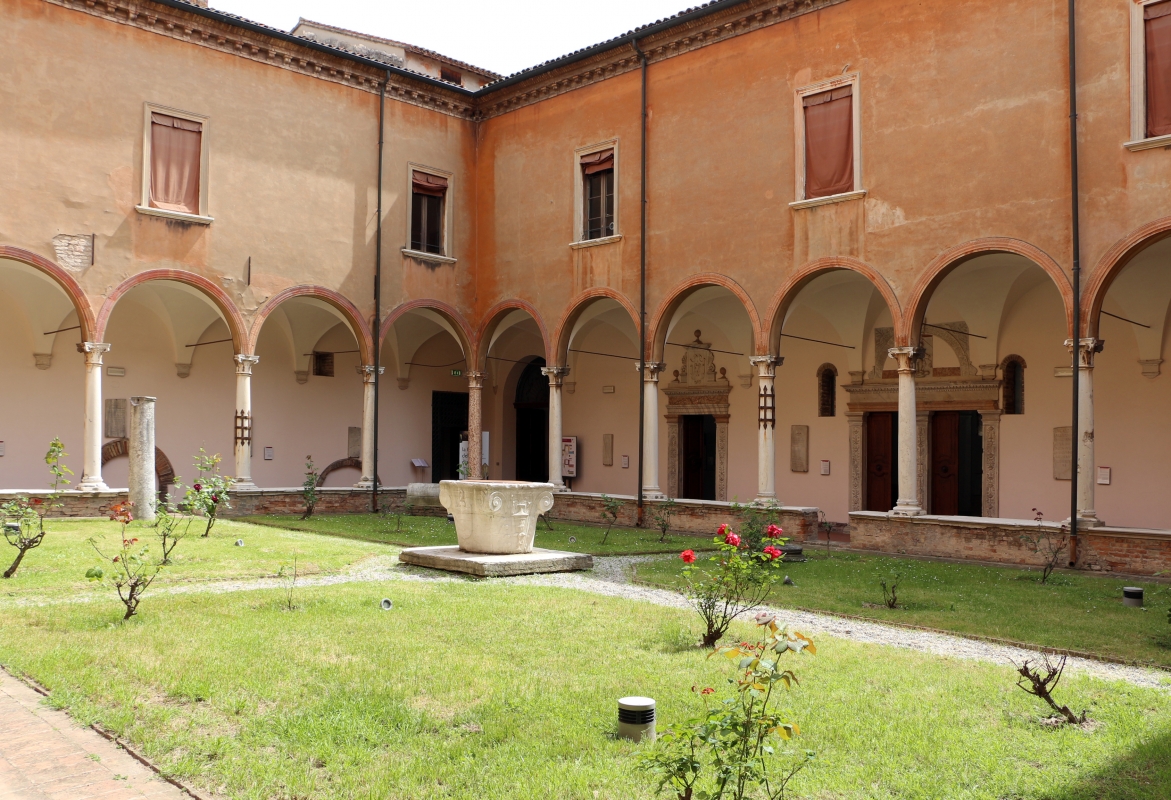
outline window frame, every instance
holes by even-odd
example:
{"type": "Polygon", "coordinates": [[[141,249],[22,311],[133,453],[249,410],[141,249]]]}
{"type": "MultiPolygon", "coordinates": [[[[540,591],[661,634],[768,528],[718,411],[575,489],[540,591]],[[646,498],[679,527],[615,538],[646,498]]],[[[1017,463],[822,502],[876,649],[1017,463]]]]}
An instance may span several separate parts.
{"type": "Polygon", "coordinates": [[[455,187],[454,174],[449,171],[412,162],[407,162],[405,175],[407,200],[405,217],[406,223],[404,238],[405,243],[401,250],[404,256],[417,260],[454,265],[459,260],[451,254],[455,252],[456,243],[453,231],[453,214],[451,201],[455,187]],[[443,196],[442,219],[442,253],[438,254],[415,250],[411,248],[414,217],[414,194],[412,173],[416,171],[447,179],[447,189],[443,196]]]}
{"type": "Polygon", "coordinates": [[[1171,134],[1154,137],[1147,137],[1146,59],[1146,44],[1144,11],[1146,6],[1161,2],[1164,0],[1130,0],[1130,72],[1131,94],[1131,140],[1123,144],[1127,150],[1136,151],[1171,146],[1171,134]]]}
{"type": "Polygon", "coordinates": [[[1000,365],[1002,374],[1001,385],[1001,414],[1007,416],[1019,416],[1025,414],[1025,372],[1027,365],[1024,358],[1016,354],[1010,354],[1003,359],[1000,365]],[[1010,384],[1009,369],[1019,369],[1019,374],[1012,379],[1013,400],[1011,412],[1008,401],[1010,384]]]}
{"type": "Polygon", "coordinates": [[[619,170],[620,166],[620,138],[616,137],[607,140],[576,148],[572,160],[574,195],[573,231],[570,246],[575,249],[606,244],[619,241],[623,238],[620,225],[621,211],[619,170]],[[613,178],[613,217],[614,231],[612,235],[593,239],[585,239],[586,227],[585,178],[581,164],[581,158],[608,149],[613,149],[614,155],[613,178]]]}
{"type": "Polygon", "coordinates": [[[838,370],[834,364],[828,362],[821,365],[816,372],[818,404],[818,418],[825,418],[836,417],[838,384],[837,386],[838,370]],[[826,374],[832,374],[832,391],[828,393],[828,398],[824,394],[823,390],[827,388],[824,383],[826,374]],[[825,413],[826,407],[824,402],[827,398],[828,400],[830,413],[825,413]]]}
{"type": "Polygon", "coordinates": [[[807,208],[861,198],[867,193],[863,186],[862,173],[860,72],[851,72],[797,88],[794,93],[795,175],[795,201],[789,204],[790,208],[797,209],[807,208]],[[853,144],[854,181],[852,191],[808,200],[806,195],[805,128],[805,110],[803,102],[806,97],[840,88],[851,86],[851,125],[853,144]]]}
{"type": "Polygon", "coordinates": [[[144,105],[142,142],[143,155],[141,177],[140,203],[135,209],[142,214],[206,225],[212,223],[214,219],[209,213],[210,158],[209,136],[210,132],[210,117],[146,101],[144,105]],[[151,145],[152,141],[151,120],[152,112],[200,123],[202,127],[200,134],[200,170],[199,193],[199,214],[193,214],[150,206],[151,160],[151,145]]]}

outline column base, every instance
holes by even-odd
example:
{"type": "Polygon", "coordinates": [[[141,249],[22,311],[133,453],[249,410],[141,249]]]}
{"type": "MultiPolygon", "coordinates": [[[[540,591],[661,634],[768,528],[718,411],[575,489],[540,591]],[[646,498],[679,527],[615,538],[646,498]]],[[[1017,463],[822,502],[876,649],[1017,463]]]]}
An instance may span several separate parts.
{"type": "Polygon", "coordinates": [[[556,493],[559,492],[568,492],[569,490],[567,486],[562,482],[558,483],[554,483],[552,491],[556,493]]]}
{"type": "Polygon", "coordinates": [[[925,515],[924,509],[916,505],[905,504],[900,502],[889,512],[891,516],[906,517],[925,515]]]}
{"type": "Polygon", "coordinates": [[[248,490],[257,490],[260,488],[249,478],[242,479],[238,479],[232,484],[231,491],[248,490]]]}
{"type": "Polygon", "coordinates": [[[373,489],[374,487],[373,481],[369,480],[361,480],[352,486],[355,489],[369,491],[373,489]]]}
{"type": "Polygon", "coordinates": [[[81,492],[109,492],[110,490],[103,480],[94,480],[83,476],[82,480],[74,487],[74,491],[81,492]]]}
{"type": "Polygon", "coordinates": [[[656,487],[652,488],[643,488],[643,500],[660,501],[668,499],[661,490],[656,487]]]}
{"type": "Polygon", "coordinates": [[[759,507],[764,507],[773,506],[780,507],[782,504],[775,495],[760,495],[752,501],[751,505],[759,507]]]}
{"type": "MultiPolygon", "coordinates": [[[[1095,516],[1093,517],[1079,517],[1077,521],[1077,529],[1079,530],[1096,528],[1105,526],[1105,522],[1095,516]]],[[[1063,524],[1067,526],[1069,525],[1069,518],[1063,520],[1063,524]]]]}

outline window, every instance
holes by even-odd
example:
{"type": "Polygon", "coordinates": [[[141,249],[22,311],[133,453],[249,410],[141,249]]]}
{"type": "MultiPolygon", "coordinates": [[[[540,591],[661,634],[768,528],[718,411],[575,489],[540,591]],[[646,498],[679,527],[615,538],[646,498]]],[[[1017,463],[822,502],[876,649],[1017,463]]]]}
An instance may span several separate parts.
{"type": "Polygon", "coordinates": [[[797,90],[797,158],[798,168],[795,208],[852,199],[862,196],[860,164],[860,135],[858,125],[859,103],[857,75],[847,75],[797,90]]]}
{"type": "Polygon", "coordinates": [[[142,201],[138,209],[144,213],[202,223],[212,222],[207,215],[207,120],[203,117],[147,104],[145,117],[142,201]]]}
{"type": "Polygon", "coordinates": [[[614,150],[610,148],[584,156],[580,159],[585,194],[584,203],[585,214],[582,240],[590,240],[613,236],[615,232],[614,213],[614,150]]]}
{"type": "Polygon", "coordinates": [[[446,219],[445,204],[448,182],[447,177],[417,170],[412,170],[412,197],[410,249],[420,253],[444,256],[446,219]]]}
{"type": "Polygon", "coordinates": [[[820,366],[817,373],[818,387],[818,417],[831,417],[836,416],[837,371],[834,365],[827,363],[820,366]]]}
{"type": "Polygon", "coordinates": [[[1003,379],[1002,383],[1003,397],[1002,409],[1004,414],[1011,414],[1016,415],[1024,413],[1024,379],[1025,361],[1018,355],[1009,355],[1002,364],[1003,370],[1003,379]]]}
{"type": "Polygon", "coordinates": [[[1131,7],[1131,69],[1132,141],[1126,144],[1129,150],[1137,150],[1163,146],[1171,142],[1171,0],[1133,0],[1131,7]]]}
{"type": "Polygon", "coordinates": [[[462,75],[459,71],[446,67],[440,67],[440,76],[442,80],[453,83],[458,85],[462,85],[462,75]]]}
{"type": "Polygon", "coordinates": [[[334,377],[334,353],[330,352],[314,351],[312,360],[313,364],[313,375],[323,377],[334,377]]]}

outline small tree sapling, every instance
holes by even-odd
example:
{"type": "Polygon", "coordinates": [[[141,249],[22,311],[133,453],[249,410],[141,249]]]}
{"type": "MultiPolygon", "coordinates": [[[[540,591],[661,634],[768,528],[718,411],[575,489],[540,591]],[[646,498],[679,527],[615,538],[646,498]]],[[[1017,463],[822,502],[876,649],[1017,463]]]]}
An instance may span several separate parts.
{"type": "Polygon", "coordinates": [[[1030,660],[1026,660],[1021,664],[1013,663],[1019,675],[1017,685],[1024,691],[1045,701],[1053,711],[1060,715],[1060,720],[1066,723],[1075,725],[1085,723],[1087,718],[1085,710],[1080,716],[1074,714],[1067,705],[1059,705],[1052,696],[1061,678],[1066,662],[1066,656],[1062,655],[1056,666],[1051,662],[1050,657],[1046,654],[1041,665],[1035,668],[1030,660]]]}
{"type": "MultiPolygon", "coordinates": [[[[149,546],[145,544],[140,545],[137,538],[128,536],[127,527],[133,519],[132,510],[133,503],[128,501],[114,506],[109,519],[121,523],[121,546],[116,555],[111,556],[102,550],[96,538],[90,538],[88,542],[103,561],[111,565],[109,578],[115,587],[119,597],[126,609],[123,622],[135,615],[143,594],[157,576],[163,564],[149,558],[149,546]]],[[[101,582],[106,576],[105,570],[100,566],[89,569],[85,574],[88,579],[101,582]]]]}
{"type": "Polygon", "coordinates": [[[651,515],[652,520],[655,526],[660,530],[661,534],[659,542],[664,542],[672,521],[677,505],[673,498],[668,498],[657,503],[653,508],[651,515]]]}
{"type": "Polygon", "coordinates": [[[319,478],[319,473],[314,464],[311,455],[306,455],[305,472],[302,494],[306,507],[301,519],[305,520],[312,516],[318,500],[317,489],[317,485],[319,478]]]}
{"type": "Polygon", "coordinates": [[[616,522],[622,506],[622,501],[610,497],[606,494],[602,492],[601,499],[603,506],[600,516],[606,526],[603,538],[601,544],[605,546],[610,530],[616,522]]]}
{"type": "Polygon", "coordinates": [[[3,574],[3,578],[8,579],[14,576],[27,552],[41,545],[46,533],[44,524],[46,515],[63,505],[58,501],[62,487],[71,482],[63,476],[73,474],[69,468],[60,462],[67,454],[59,438],[54,438],[44,459],[52,476],[52,490],[47,498],[34,498],[30,500],[27,496],[20,496],[0,506],[4,535],[7,542],[18,550],[15,560],[3,574]]]}
{"type": "Polygon", "coordinates": [[[1042,560],[1042,572],[1041,583],[1046,584],[1049,578],[1067,554],[1069,545],[1069,527],[1064,522],[1058,530],[1045,526],[1042,512],[1034,507],[1034,519],[1038,524],[1036,534],[1022,534],[1020,538],[1031,551],[1039,555],[1042,560]]]}
{"type": "Polygon", "coordinates": [[[229,493],[235,479],[219,474],[219,465],[222,460],[220,454],[208,455],[204,449],[200,447],[200,454],[194,459],[198,476],[192,486],[185,492],[185,502],[190,511],[203,514],[208,521],[201,537],[208,537],[221,508],[230,508],[229,493]]]}

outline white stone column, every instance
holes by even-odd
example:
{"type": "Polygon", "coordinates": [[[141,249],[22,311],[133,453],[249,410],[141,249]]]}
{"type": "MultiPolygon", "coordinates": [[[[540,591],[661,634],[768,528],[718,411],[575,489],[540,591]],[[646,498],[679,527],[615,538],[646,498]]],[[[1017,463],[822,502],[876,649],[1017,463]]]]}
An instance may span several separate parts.
{"type": "MultiPolygon", "coordinates": [[[[363,411],[361,453],[361,477],[355,488],[367,490],[373,488],[375,478],[374,455],[375,378],[375,367],[371,365],[359,365],[355,369],[363,377],[363,411]]],[[[378,367],[377,372],[380,376],[386,369],[382,367],[378,367]]]]}
{"type": "Polygon", "coordinates": [[[483,458],[482,453],[482,392],[484,373],[470,370],[467,374],[469,387],[468,432],[468,468],[467,479],[472,480],[480,479],[483,458]]]}
{"type": "MultiPolygon", "coordinates": [[[[1093,381],[1094,355],[1103,350],[1103,341],[1093,338],[1083,338],[1079,340],[1078,362],[1079,373],[1078,400],[1078,428],[1074,444],[1076,451],[1076,469],[1078,517],[1077,528],[1103,526],[1103,521],[1098,518],[1095,509],[1096,466],[1094,448],[1095,435],[1093,381]]],[[[1068,339],[1065,343],[1067,348],[1072,349],[1074,340],[1068,339]]]]}
{"type": "Polygon", "coordinates": [[[129,459],[128,498],[133,504],[133,514],[135,518],[144,521],[153,521],[156,517],[157,494],[156,485],[155,440],[155,397],[136,396],[130,398],[130,422],[128,455],[129,459]]]}
{"type": "Polygon", "coordinates": [[[899,488],[897,504],[890,513],[896,516],[916,516],[924,513],[918,495],[919,475],[918,430],[918,421],[916,412],[915,361],[915,347],[899,347],[889,349],[889,355],[898,361],[899,386],[898,423],[898,480],[899,488]]]}
{"type": "Polygon", "coordinates": [[[758,488],[755,503],[761,505],[779,505],[776,492],[775,447],[776,400],[775,391],[775,381],[776,367],[783,363],[783,358],[768,355],[749,358],[750,363],[757,368],[758,386],[758,488]]]}
{"type": "Polygon", "coordinates": [[[103,432],[103,410],[102,379],[103,355],[110,350],[111,344],[99,342],[82,342],[77,345],[78,351],[85,355],[85,397],[83,439],[83,463],[82,474],[76,487],[78,491],[91,492],[101,492],[108,491],[101,472],[101,455],[103,432]]]}
{"type": "Polygon", "coordinates": [[[643,468],[643,498],[652,500],[663,499],[664,495],[659,485],[658,387],[657,386],[659,373],[667,368],[664,362],[647,362],[643,374],[644,407],[643,468]]]}
{"type": "Polygon", "coordinates": [[[549,449],[549,482],[554,485],[554,491],[566,491],[561,465],[563,428],[562,409],[562,389],[564,377],[569,373],[570,367],[543,367],[542,372],[549,380],[549,417],[548,421],[549,449]]]}
{"type": "Polygon", "coordinates": [[[235,477],[234,488],[239,489],[251,489],[256,488],[251,476],[252,432],[251,379],[253,366],[259,361],[259,356],[238,354],[233,357],[236,363],[236,408],[234,428],[235,434],[235,477]]]}

